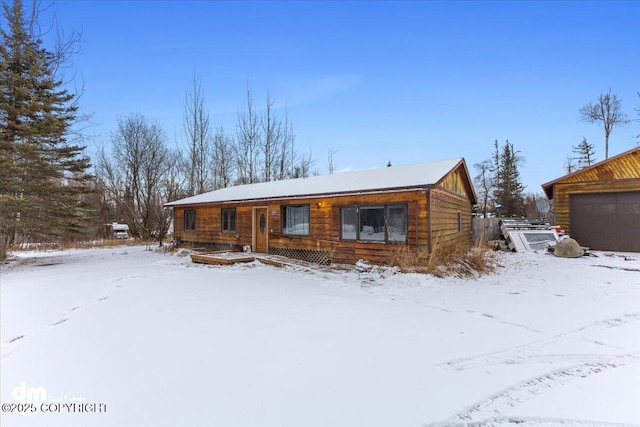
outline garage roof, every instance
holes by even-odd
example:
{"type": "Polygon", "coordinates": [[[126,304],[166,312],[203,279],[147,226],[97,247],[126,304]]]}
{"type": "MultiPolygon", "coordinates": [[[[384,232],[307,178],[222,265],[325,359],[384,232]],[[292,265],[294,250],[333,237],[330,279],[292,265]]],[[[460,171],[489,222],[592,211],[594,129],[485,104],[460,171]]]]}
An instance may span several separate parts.
{"type": "Polygon", "coordinates": [[[553,199],[554,193],[554,186],[559,183],[580,182],[592,182],[609,180],[632,179],[636,179],[640,178],[640,147],[636,147],[632,149],[605,160],[594,164],[588,167],[566,175],[542,185],[543,190],[549,199],[553,199]]]}

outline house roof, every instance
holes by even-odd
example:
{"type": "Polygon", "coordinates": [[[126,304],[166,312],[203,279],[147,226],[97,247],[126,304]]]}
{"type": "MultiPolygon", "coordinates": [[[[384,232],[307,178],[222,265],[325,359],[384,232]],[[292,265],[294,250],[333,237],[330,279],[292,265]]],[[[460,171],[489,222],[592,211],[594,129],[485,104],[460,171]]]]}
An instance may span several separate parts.
{"type": "Polygon", "coordinates": [[[448,160],[345,172],[319,176],[234,186],[221,189],[186,198],[168,203],[164,206],[176,206],[223,202],[313,196],[342,193],[367,192],[425,187],[439,183],[447,174],[462,164],[468,177],[468,172],[462,157],[448,160]]]}
{"type": "Polygon", "coordinates": [[[613,169],[598,173],[600,169],[610,164],[617,163],[623,158],[628,156],[630,158],[634,157],[640,161],[640,147],[636,147],[629,150],[594,164],[588,167],[584,168],[543,184],[542,187],[549,200],[553,198],[555,184],[562,182],[582,182],[598,180],[599,175],[606,175],[606,179],[619,179],[636,178],[640,177],[640,169],[637,169],[638,161],[632,162],[627,165],[613,168],[609,167],[608,169],[613,169]]]}

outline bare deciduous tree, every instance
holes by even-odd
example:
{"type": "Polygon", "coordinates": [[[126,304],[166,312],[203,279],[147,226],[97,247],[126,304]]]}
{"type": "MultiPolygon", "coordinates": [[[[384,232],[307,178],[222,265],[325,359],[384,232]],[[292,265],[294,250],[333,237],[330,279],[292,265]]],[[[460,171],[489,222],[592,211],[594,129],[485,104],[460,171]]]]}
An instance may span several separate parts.
{"type": "Polygon", "coordinates": [[[493,171],[492,167],[493,161],[488,159],[475,164],[474,166],[478,173],[474,180],[477,187],[479,189],[478,194],[481,204],[484,218],[487,218],[489,201],[494,187],[493,171]]]}
{"type": "MultiPolygon", "coordinates": [[[[181,165],[183,164],[182,153],[178,150],[171,150],[167,152],[166,170],[161,180],[160,191],[162,203],[176,200],[187,197],[185,178],[181,165]]],[[[155,238],[161,247],[164,239],[168,236],[173,220],[173,209],[159,207],[159,214],[158,223],[155,230],[155,238]]]]}
{"type": "Polygon", "coordinates": [[[125,118],[119,118],[117,131],[112,135],[112,155],[109,159],[104,152],[99,167],[99,174],[105,181],[105,188],[110,189],[111,195],[120,205],[121,214],[135,237],[146,240],[159,233],[164,216],[163,203],[169,201],[163,199],[162,185],[170,165],[171,154],[167,147],[165,136],[159,125],[151,124],[141,115],[131,115],[125,118]]]}
{"type": "Polygon", "coordinates": [[[583,121],[593,123],[601,123],[603,127],[605,135],[605,159],[608,159],[609,147],[609,137],[612,131],[615,126],[629,123],[628,116],[621,111],[621,102],[617,95],[611,93],[611,88],[607,93],[599,95],[596,103],[588,103],[580,109],[580,116],[583,121]]]}
{"type": "MultiPolygon", "coordinates": [[[[636,106],[638,107],[634,107],[634,109],[638,114],[638,118],[635,120],[640,122],[640,105],[636,106]]],[[[636,138],[640,139],[640,133],[636,135],[636,138]]],[[[640,92],[637,92],[638,96],[639,99],[640,97],[640,92]]]]}
{"type": "Polygon", "coordinates": [[[280,143],[277,148],[276,158],[274,162],[274,167],[273,178],[276,180],[281,180],[293,177],[293,171],[295,154],[294,150],[295,136],[292,125],[289,120],[288,112],[285,108],[284,118],[281,125],[281,138],[280,143]]]}
{"type": "Polygon", "coordinates": [[[233,182],[233,175],[236,163],[234,155],[234,148],[232,136],[225,134],[224,129],[221,127],[217,129],[213,139],[212,167],[213,189],[218,189],[230,186],[233,182]]]}
{"type": "MultiPolygon", "coordinates": [[[[333,158],[334,156],[337,152],[337,150],[333,150],[331,147],[328,152],[328,170],[329,174],[333,174],[334,172],[334,163],[333,158]]],[[[389,164],[388,166],[390,166],[390,161],[389,164]]]]}
{"type": "Polygon", "coordinates": [[[276,164],[279,147],[282,143],[282,122],[276,115],[274,111],[274,106],[275,102],[272,98],[270,93],[267,92],[266,107],[262,121],[262,126],[263,136],[261,139],[261,144],[262,160],[261,164],[262,174],[262,180],[267,182],[273,180],[274,165],[276,164]]]}
{"type": "Polygon", "coordinates": [[[209,177],[210,151],[209,147],[211,139],[211,132],[209,114],[204,105],[204,95],[200,79],[194,73],[192,80],[192,86],[185,99],[184,119],[184,131],[186,139],[185,147],[186,149],[186,162],[188,173],[188,195],[200,194],[209,190],[209,177]]]}
{"type": "Polygon", "coordinates": [[[577,167],[572,156],[568,155],[565,160],[564,167],[566,174],[569,174],[574,172],[577,168],[577,167]]]}
{"type": "Polygon", "coordinates": [[[317,171],[312,171],[312,166],[316,163],[317,159],[313,157],[312,150],[310,146],[308,151],[301,154],[294,168],[292,178],[304,178],[308,177],[312,175],[317,175],[320,173],[317,171]]]}
{"type": "Polygon", "coordinates": [[[101,199],[100,203],[103,216],[101,218],[103,223],[124,221],[123,207],[121,202],[124,196],[125,180],[120,168],[118,168],[116,163],[112,161],[110,153],[107,152],[103,145],[98,150],[95,156],[95,166],[96,188],[100,195],[101,199]]]}
{"type": "Polygon", "coordinates": [[[258,158],[260,143],[260,123],[258,115],[253,106],[253,97],[250,89],[247,87],[246,109],[238,111],[237,126],[236,151],[237,171],[237,180],[239,184],[246,184],[259,182],[257,167],[258,167],[258,158]]]}

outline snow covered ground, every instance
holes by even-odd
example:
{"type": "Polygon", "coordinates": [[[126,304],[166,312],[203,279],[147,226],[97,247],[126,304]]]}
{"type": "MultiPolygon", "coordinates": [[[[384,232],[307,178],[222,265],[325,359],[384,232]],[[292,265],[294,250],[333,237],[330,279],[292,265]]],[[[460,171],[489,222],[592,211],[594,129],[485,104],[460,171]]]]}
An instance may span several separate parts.
{"type": "Polygon", "coordinates": [[[226,267],[192,265],[184,252],[165,254],[137,246],[103,249],[18,253],[19,261],[0,271],[2,426],[426,426],[463,425],[486,426],[575,426],[640,425],[640,254],[610,254],[563,260],[546,254],[501,254],[499,271],[478,279],[438,278],[379,269],[360,271],[280,269],[255,263],[226,267]]]}

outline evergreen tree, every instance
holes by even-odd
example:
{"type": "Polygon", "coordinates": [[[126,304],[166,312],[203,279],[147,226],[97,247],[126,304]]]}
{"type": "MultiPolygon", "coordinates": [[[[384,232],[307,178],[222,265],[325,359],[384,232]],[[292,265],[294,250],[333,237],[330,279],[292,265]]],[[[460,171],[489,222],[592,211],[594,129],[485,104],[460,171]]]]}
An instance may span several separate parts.
{"type": "Polygon", "coordinates": [[[500,205],[499,211],[501,215],[507,217],[524,215],[524,208],[523,195],[524,187],[521,183],[518,167],[524,160],[514,148],[512,144],[507,140],[500,154],[498,168],[496,176],[496,186],[494,192],[494,199],[496,204],[500,205]]]}
{"type": "Polygon", "coordinates": [[[583,169],[595,163],[595,149],[593,144],[589,144],[585,136],[582,141],[582,142],[576,146],[572,146],[572,151],[576,155],[575,159],[577,162],[578,169],[583,169]]]}
{"type": "Polygon", "coordinates": [[[21,0],[14,0],[12,4],[4,3],[2,7],[5,27],[0,28],[0,231],[0,240],[3,245],[12,244],[17,237],[27,238],[35,236],[56,236],[81,230],[86,212],[81,196],[88,191],[88,177],[85,172],[90,165],[88,158],[83,155],[84,147],[73,142],[71,129],[78,117],[75,95],[65,90],[63,78],[56,74],[66,57],[65,52],[47,50],[43,45],[42,39],[35,33],[37,10],[26,11],[21,0]]]}

